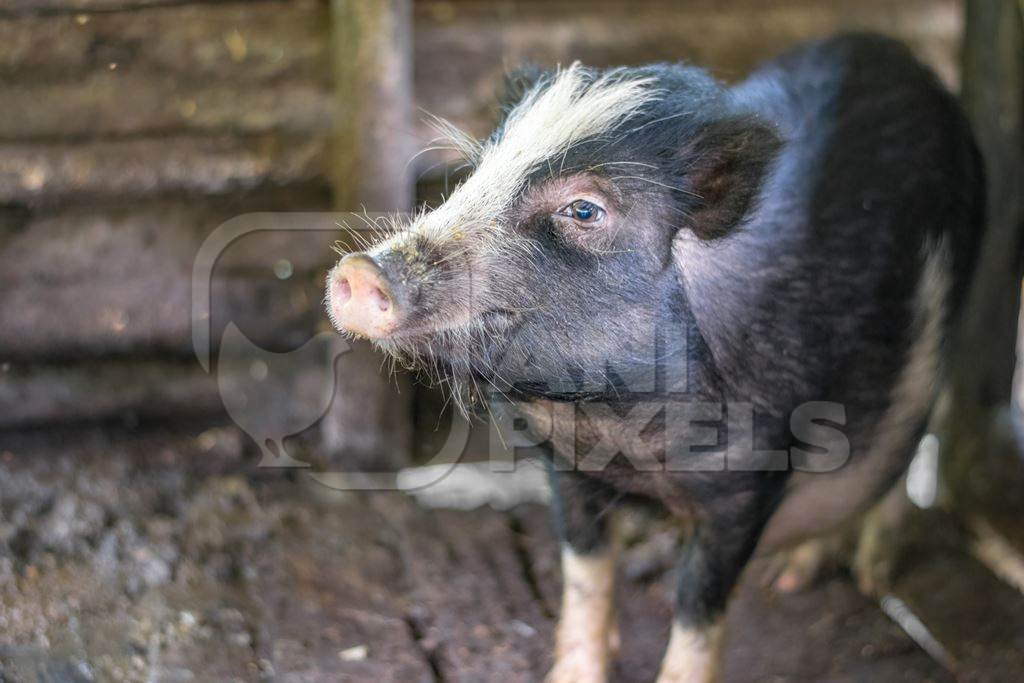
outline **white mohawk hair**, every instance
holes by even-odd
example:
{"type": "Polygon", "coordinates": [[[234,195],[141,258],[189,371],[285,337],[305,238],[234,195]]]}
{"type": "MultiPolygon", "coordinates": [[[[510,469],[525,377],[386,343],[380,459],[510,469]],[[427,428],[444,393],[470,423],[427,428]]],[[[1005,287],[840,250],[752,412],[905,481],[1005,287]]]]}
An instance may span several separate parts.
{"type": "Polygon", "coordinates": [[[625,70],[612,70],[594,79],[592,72],[576,62],[566,69],[559,69],[552,78],[541,81],[530,90],[508,115],[501,136],[480,148],[476,169],[436,211],[426,214],[414,230],[439,238],[452,229],[464,230],[493,224],[495,214],[509,207],[521,191],[529,176],[540,164],[564,154],[580,141],[602,135],[636,114],[657,95],[652,78],[629,78],[625,70]]]}

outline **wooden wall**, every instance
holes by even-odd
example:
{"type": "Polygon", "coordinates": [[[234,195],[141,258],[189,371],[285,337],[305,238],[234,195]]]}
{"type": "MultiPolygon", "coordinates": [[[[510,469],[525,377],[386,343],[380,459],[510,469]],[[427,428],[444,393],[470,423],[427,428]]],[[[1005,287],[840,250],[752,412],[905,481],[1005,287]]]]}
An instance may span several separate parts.
{"type": "MultiPolygon", "coordinates": [[[[331,76],[329,4],[318,0],[197,1],[163,0],[0,0],[0,428],[126,415],[208,415],[220,411],[215,385],[196,364],[190,350],[190,272],[197,247],[214,228],[232,216],[258,210],[325,210],[330,209],[329,152],[336,99],[331,76]]],[[[421,0],[414,7],[414,92],[417,105],[482,136],[494,115],[493,98],[503,71],[526,59],[545,65],[579,59],[598,65],[684,59],[708,66],[725,80],[739,79],[758,61],[800,41],[844,29],[876,29],[904,38],[955,89],[963,9],[955,0],[868,0],[853,2],[726,0],[659,1],[421,0]]],[[[331,257],[328,234],[283,242],[267,237],[234,245],[219,266],[215,286],[215,321],[234,320],[254,340],[280,350],[298,345],[322,325],[320,279],[331,257]],[[288,259],[294,274],[280,281],[272,269],[279,260],[288,259]]],[[[419,156],[414,169],[423,187],[436,187],[448,159],[441,153],[419,156]]],[[[433,134],[421,122],[393,132],[423,147],[433,134]]]]}

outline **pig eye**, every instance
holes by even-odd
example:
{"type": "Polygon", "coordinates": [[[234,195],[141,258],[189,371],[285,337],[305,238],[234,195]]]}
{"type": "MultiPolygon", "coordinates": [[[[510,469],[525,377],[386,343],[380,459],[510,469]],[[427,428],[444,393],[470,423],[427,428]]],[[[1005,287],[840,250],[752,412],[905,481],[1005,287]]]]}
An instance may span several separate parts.
{"type": "Polygon", "coordinates": [[[604,215],[604,210],[594,203],[587,200],[580,199],[573,202],[562,209],[558,214],[570,217],[580,224],[594,224],[601,220],[604,215]]]}

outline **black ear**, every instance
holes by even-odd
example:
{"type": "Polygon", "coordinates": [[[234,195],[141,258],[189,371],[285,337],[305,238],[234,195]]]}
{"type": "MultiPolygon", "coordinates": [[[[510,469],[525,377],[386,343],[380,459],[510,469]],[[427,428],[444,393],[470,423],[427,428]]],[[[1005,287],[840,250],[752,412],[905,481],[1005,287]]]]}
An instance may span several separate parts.
{"type": "Polygon", "coordinates": [[[755,117],[741,117],[710,123],[702,128],[681,151],[680,159],[685,187],[692,193],[692,204],[688,211],[688,227],[701,238],[710,239],[726,234],[747,215],[759,193],[769,166],[783,143],[775,128],[755,117]]]}
{"type": "Polygon", "coordinates": [[[500,137],[510,113],[537,84],[550,77],[551,71],[530,63],[525,63],[516,69],[506,72],[501,86],[498,91],[497,100],[499,107],[496,125],[491,135],[492,140],[500,137]]]}
{"type": "Polygon", "coordinates": [[[514,69],[506,72],[498,93],[497,99],[504,119],[507,115],[524,97],[535,85],[548,76],[550,72],[533,63],[525,63],[514,69]]]}

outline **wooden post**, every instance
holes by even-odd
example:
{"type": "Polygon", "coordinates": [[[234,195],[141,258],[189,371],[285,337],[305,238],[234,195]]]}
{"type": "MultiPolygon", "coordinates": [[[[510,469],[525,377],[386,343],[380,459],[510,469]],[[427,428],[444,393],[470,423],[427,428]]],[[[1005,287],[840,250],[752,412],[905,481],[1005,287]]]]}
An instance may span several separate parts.
{"type": "MultiPolygon", "coordinates": [[[[411,209],[415,190],[407,164],[413,153],[412,32],[412,0],[332,0],[332,57],[336,99],[336,120],[332,167],[336,209],[340,211],[403,211],[411,209]]],[[[391,471],[409,461],[411,421],[410,390],[398,391],[407,381],[400,375],[395,382],[386,376],[382,359],[367,343],[357,343],[337,360],[337,387],[331,409],[323,420],[323,441],[330,464],[338,471],[391,471]]]]}
{"type": "Polygon", "coordinates": [[[984,155],[988,192],[987,230],[975,280],[970,291],[956,357],[951,369],[951,407],[944,429],[944,478],[955,505],[966,512],[986,514],[993,522],[1017,517],[1014,526],[1019,527],[1019,516],[1024,510],[1024,466],[1009,418],[1021,296],[1022,254],[1024,250],[1024,215],[1022,211],[1022,107],[1024,103],[1024,21],[1020,0],[971,0],[965,3],[966,21],[963,66],[963,101],[984,155]]]}
{"type": "Polygon", "coordinates": [[[412,208],[414,190],[409,162],[413,149],[412,16],[411,0],[332,0],[332,56],[334,67],[337,121],[334,155],[334,187],[337,208],[343,211],[358,211],[364,207],[369,211],[403,211],[412,208]]]}

